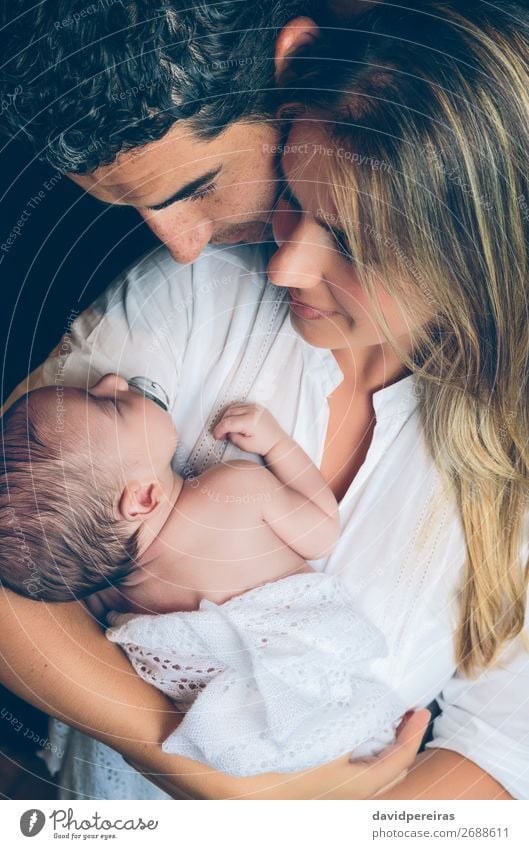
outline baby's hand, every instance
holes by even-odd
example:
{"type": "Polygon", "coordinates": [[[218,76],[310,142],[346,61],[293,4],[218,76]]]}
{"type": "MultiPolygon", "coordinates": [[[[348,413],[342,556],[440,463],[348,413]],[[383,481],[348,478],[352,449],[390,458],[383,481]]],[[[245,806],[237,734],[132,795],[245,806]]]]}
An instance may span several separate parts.
{"type": "Polygon", "coordinates": [[[245,451],[263,455],[268,454],[271,450],[286,434],[269,411],[257,404],[233,404],[224,411],[222,418],[212,430],[213,437],[219,440],[227,438],[235,445],[245,451]]]}

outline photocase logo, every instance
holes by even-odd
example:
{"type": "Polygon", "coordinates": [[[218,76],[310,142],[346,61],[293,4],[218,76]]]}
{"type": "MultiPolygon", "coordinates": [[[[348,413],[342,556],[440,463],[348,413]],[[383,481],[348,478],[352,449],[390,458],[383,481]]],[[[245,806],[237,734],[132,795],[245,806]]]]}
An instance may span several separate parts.
{"type": "Polygon", "coordinates": [[[40,832],[44,826],[46,819],[45,815],[41,810],[35,809],[30,809],[22,814],[20,821],[20,828],[23,835],[27,837],[33,837],[40,833],[40,832]]]}

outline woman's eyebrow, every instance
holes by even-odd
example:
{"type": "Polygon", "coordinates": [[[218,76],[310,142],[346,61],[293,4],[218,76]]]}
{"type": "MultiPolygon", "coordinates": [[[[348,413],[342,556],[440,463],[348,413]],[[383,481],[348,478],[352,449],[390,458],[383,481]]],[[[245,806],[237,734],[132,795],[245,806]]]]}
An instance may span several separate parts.
{"type": "MultiPolygon", "coordinates": [[[[331,225],[321,213],[321,211],[312,215],[317,224],[335,237],[341,238],[345,238],[345,233],[337,228],[331,225]]],[[[288,183],[285,183],[284,188],[281,194],[289,202],[301,210],[303,207],[292,191],[288,183]]]]}
{"type": "Polygon", "coordinates": [[[287,181],[283,182],[283,187],[280,196],[284,197],[285,199],[295,207],[300,210],[302,209],[302,205],[298,199],[295,195],[287,181]]]}
{"type": "MultiPolygon", "coordinates": [[[[293,192],[282,168],[281,162],[279,162],[278,170],[283,184],[282,190],[280,194],[300,210],[303,209],[302,205],[293,192]]],[[[333,227],[319,211],[314,214],[313,217],[317,224],[327,231],[336,239],[346,241],[346,236],[344,232],[335,227],[333,227]]]]}
{"type": "Polygon", "coordinates": [[[278,166],[278,170],[279,180],[281,184],[281,188],[279,192],[279,197],[286,196],[288,200],[301,209],[301,205],[293,192],[291,188],[287,177],[283,169],[282,164],[281,158],[279,158],[277,168],[278,166]]]}

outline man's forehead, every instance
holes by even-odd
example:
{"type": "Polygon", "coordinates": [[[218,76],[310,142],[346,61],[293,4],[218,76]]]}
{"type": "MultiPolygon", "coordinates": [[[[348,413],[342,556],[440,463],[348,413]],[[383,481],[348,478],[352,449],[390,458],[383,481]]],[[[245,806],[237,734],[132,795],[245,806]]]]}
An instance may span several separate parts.
{"type": "Polygon", "coordinates": [[[184,184],[193,179],[198,178],[205,172],[211,170],[213,161],[226,152],[222,134],[211,140],[200,140],[183,121],[178,123],[163,137],[140,147],[125,151],[118,156],[114,162],[104,165],[89,173],[68,175],[74,182],[101,199],[113,202],[119,199],[132,204],[134,197],[145,198],[153,197],[170,179],[176,186],[178,182],[184,184]]]}
{"type": "Polygon", "coordinates": [[[107,165],[103,165],[88,174],[70,174],[71,180],[89,191],[94,189],[115,194],[122,194],[136,190],[145,195],[150,184],[169,172],[177,174],[179,170],[189,174],[192,168],[198,172],[203,165],[204,159],[215,154],[216,150],[220,147],[218,138],[203,142],[187,128],[179,125],[184,123],[180,121],[160,139],[119,154],[115,161],[107,165]]]}

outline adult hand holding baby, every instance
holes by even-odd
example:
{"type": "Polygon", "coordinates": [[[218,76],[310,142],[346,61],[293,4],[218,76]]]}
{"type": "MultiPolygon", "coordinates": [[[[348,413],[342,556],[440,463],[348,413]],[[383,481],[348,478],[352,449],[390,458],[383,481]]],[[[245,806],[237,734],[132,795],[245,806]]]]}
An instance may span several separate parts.
{"type": "Polygon", "coordinates": [[[379,797],[404,779],[413,766],[430,717],[429,710],[418,710],[405,715],[398,729],[396,741],[376,756],[351,761],[349,755],[340,757],[323,766],[291,774],[270,773],[251,777],[237,778],[217,772],[206,766],[196,769],[196,764],[188,759],[172,757],[162,753],[160,749],[151,755],[149,764],[126,758],[129,764],[152,781],[161,789],[174,798],[182,798],[183,793],[187,798],[216,799],[290,799],[365,800],[379,797]]]}

